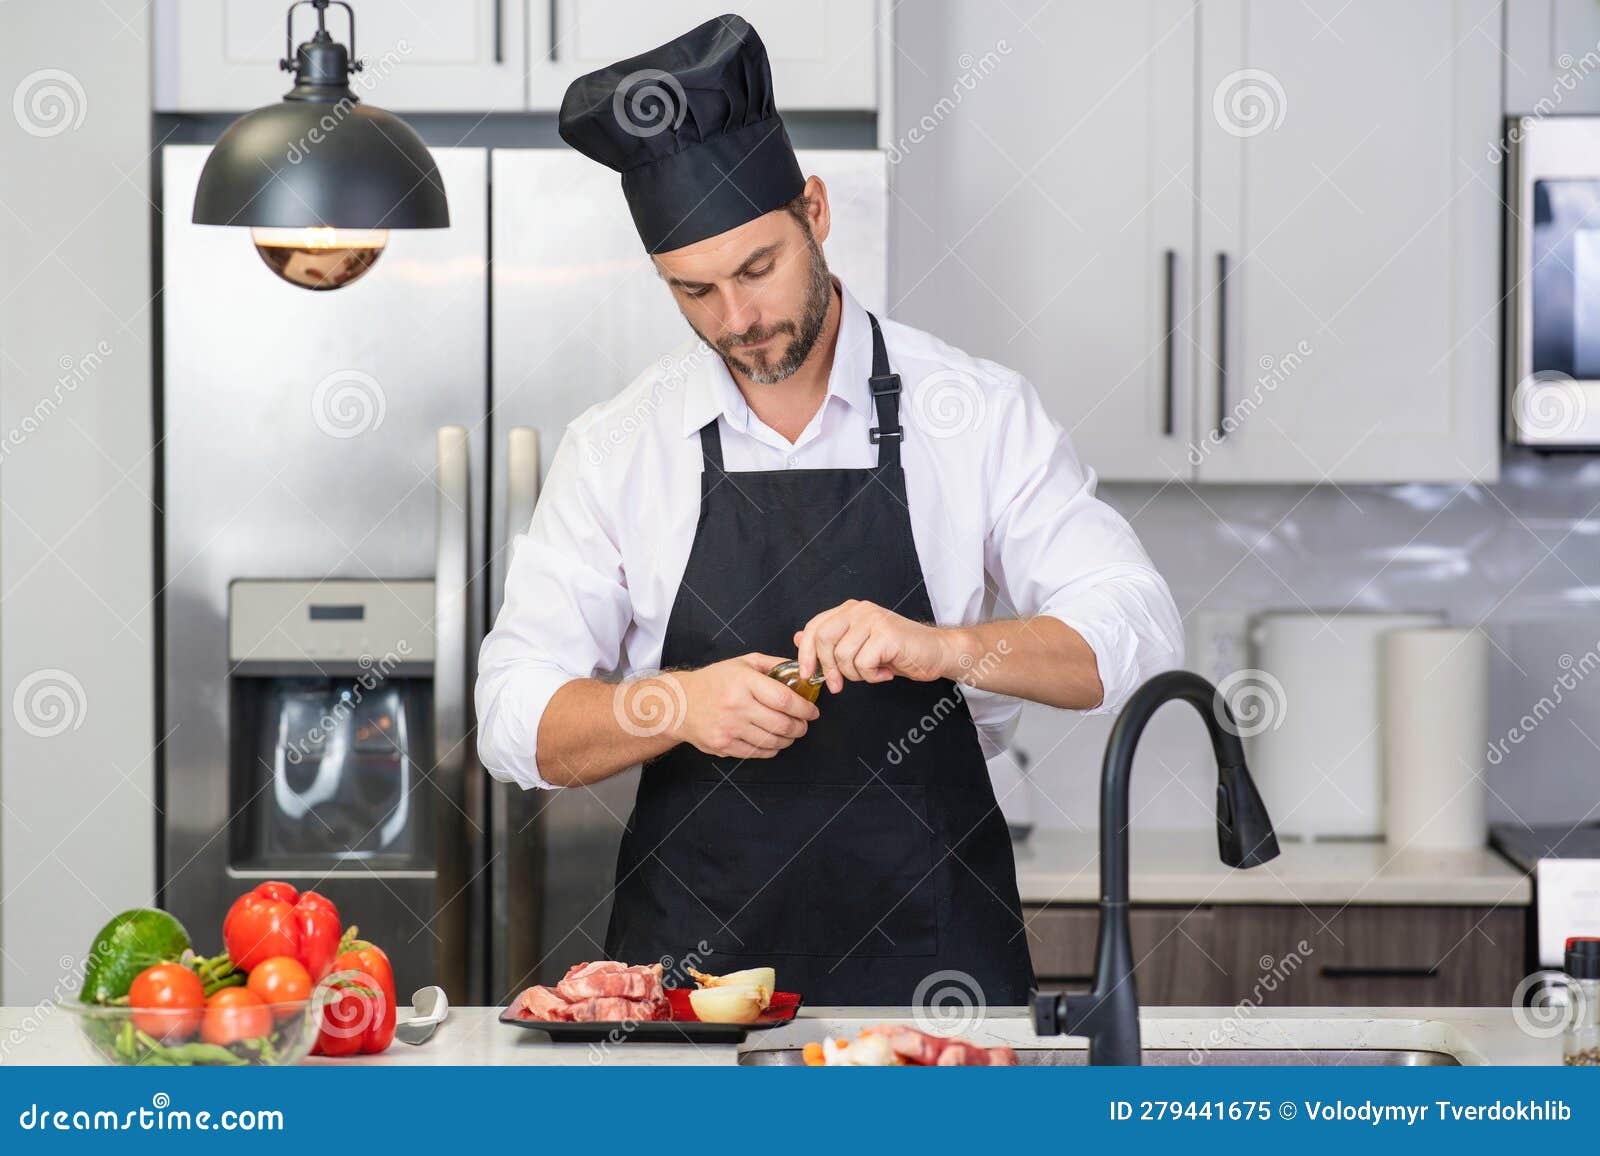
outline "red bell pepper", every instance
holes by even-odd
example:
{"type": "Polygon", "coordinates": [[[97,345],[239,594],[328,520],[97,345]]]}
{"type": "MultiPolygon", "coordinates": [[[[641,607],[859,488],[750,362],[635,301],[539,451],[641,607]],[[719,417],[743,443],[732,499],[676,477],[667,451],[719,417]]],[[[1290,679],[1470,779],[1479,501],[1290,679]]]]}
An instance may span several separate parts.
{"type": "Polygon", "coordinates": [[[388,1048],[394,1035],[396,1022],[395,986],[391,964],[384,952],[373,944],[351,938],[347,935],[343,950],[334,961],[333,970],[324,982],[325,1000],[317,1038],[313,1046],[313,1054],[331,1057],[380,1053],[388,1048]]]}
{"type": "Polygon", "coordinates": [[[298,893],[289,883],[268,880],[236,899],[223,922],[224,947],[234,967],[245,972],[274,956],[290,956],[303,964],[314,982],[326,975],[332,966],[340,940],[339,914],[331,902],[315,892],[298,893]]]}
{"type": "Polygon", "coordinates": [[[299,928],[300,943],[298,959],[306,968],[313,982],[319,981],[331,971],[339,951],[341,935],[340,917],[333,903],[313,890],[301,893],[293,909],[293,916],[299,928]]]}

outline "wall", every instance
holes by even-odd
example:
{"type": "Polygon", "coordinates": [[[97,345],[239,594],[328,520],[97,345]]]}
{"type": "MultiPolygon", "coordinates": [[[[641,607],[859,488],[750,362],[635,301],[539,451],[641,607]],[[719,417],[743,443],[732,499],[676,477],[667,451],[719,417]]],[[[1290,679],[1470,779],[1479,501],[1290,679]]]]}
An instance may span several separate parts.
{"type": "Polygon", "coordinates": [[[53,995],[97,928],[114,912],[152,901],[154,886],[152,483],[152,355],[149,24],[146,4],[131,0],[66,5],[54,0],[6,0],[0,20],[0,98],[0,323],[0,985],[0,1003],[30,1003],[53,995]]]}
{"type": "MultiPolygon", "coordinates": [[[[1443,611],[1452,623],[1484,626],[1491,638],[1491,701],[1487,732],[1498,753],[1484,760],[1490,820],[1558,822],[1600,817],[1600,511],[1600,462],[1588,456],[1546,457],[1509,453],[1501,483],[1494,486],[1270,487],[1104,486],[1101,494],[1130,520],[1173,590],[1189,630],[1189,665],[1213,677],[1250,662],[1236,625],[1261,610],[1375,611],[1443,611]]],[[[1032,818],[1042,826],[1095,826],[1099,761],[1110,723],[1030,706],[1018,733],[1017,747],[1033,756],[1032,818]]],[[[1141,828],[1208,826],[1215,779],[1203,728],[1183,707],[1167,707],[1152,722],[1133,781],[1133,809],[1141,828]]],[[[1316,710],[1317,704],[1296,701],[1289,710],[1316,710]]]]}

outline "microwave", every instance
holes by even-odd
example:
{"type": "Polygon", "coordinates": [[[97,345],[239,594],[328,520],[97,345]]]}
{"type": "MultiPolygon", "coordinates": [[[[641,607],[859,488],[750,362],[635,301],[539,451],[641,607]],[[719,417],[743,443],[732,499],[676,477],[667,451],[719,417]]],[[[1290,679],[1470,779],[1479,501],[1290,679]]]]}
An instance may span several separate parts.
{"type": "Polygon", "coordinates": [[[1507,123],[1506,334],[1506,415],[1508,439],[1515,444],[1551,449],[1600,448],[1600,116],[1511,117],[1507,123]]]}

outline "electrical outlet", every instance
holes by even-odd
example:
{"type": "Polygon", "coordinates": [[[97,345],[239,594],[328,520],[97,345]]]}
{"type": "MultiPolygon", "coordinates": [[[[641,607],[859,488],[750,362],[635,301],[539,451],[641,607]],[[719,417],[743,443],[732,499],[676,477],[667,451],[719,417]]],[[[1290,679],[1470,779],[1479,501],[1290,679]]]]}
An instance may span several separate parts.
{"type": "Polygon", "coordinates": [[[1255,612],[1242,610],[1202,610],[1191,614],[1188,625],[1189,668],[1216,684],[1231,673],[1252,666],[1248,631],[1255,612]]]}

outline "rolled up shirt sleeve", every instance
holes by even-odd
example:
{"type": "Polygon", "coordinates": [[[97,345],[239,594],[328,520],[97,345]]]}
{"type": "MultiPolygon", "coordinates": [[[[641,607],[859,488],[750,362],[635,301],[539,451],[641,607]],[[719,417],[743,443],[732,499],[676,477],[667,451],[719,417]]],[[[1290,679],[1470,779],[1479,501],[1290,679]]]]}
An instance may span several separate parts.
{"type": "Polygon", "coordinates": [[[990,524],[985,545],[985,565],[1012,611],[1019,617],[1050,615],[1077,631],[1093,651],[1104,693],[1101,704],[1088,713],[1117,712],[1137,687],[1154,674],[1181,666],[1184,656],[1183,625],[1170,592],[1126,520],[1096,496],[1096,475],[1081,464],[1064,430],[1049,416],[1032,385],[1018,376],[1013,388],[997,391],[995,418],[1000,426],[987,444],[990,524]]]}
{"type": "Polygon", "coordinates": [[[594,478],[585,475],[580,436],[569,429],[554,457],[529,529],[513,541],[502,608],[480,651],[475,695],[479,759],[492,777],[527,788],[555,786],[541,773],[536,751],[540,721],[552,697],[567,682],[615,668],[632,611],[616,536],[594,491],[594,478]]]}

